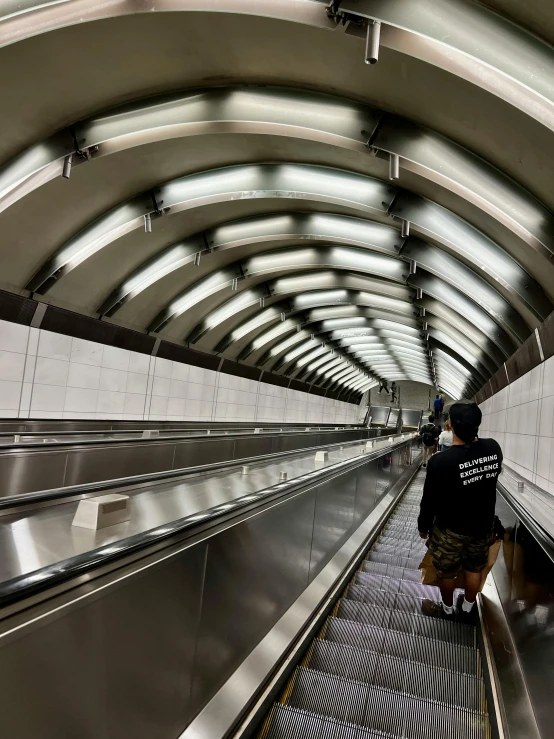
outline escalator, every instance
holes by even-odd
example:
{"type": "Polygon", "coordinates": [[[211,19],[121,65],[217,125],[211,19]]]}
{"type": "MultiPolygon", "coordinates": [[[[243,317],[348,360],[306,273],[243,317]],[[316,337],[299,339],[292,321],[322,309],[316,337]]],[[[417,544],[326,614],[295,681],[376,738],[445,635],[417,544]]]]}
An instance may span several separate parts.
{"type": "Polygon", "coordinates": [[[422,600],[439,600],[439,588],[422,585],[418,566],[425,551],[424,541],[419,537],[416,522],[425,474],[419,471],[387,521],[359,569],[344,591],[258,731],[259,739],[391,739],[487,739],[491,734],[476,627],[459,621],[433,618],[422,614],[422,600]]]}

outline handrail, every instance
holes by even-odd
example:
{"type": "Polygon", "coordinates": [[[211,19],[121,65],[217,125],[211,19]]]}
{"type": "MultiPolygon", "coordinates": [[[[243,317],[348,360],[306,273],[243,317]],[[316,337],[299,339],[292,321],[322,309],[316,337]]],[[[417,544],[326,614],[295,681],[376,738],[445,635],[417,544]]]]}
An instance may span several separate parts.
{"type": "Polygon", "coordinates": [[[501,481],[497,481],[497,490],[505,501],[529,531],[548,557],[554,564],[554,537],[533,515],[506,487],[501,481]]]}
{"type": "Polygon", "coordinates": [[[329,449],[341,446],[351,446],[364,444],[367,440],[356,440],[313,446],[300,449],[266,454],[187,467],[93,482],[16,495],[6,496],[0,499],[0,511],[33,504],[40,504],[74,497],[80,495],[89,495],[111,490],[130,487],[138,487],[148,484],[156,484],[173,479],[208,473],[218,472],[247,464],[256,464],[271,460],[318,451],[324,447],[329,449]]]}
{"type": "Polygon", "coordinates": [[[234,500],[176,520],[168,524],[164,524],[148,531],[133,535],[120,541],[67,559],[33,572],[18,576],[0,584],[0,609],[4,607],[80,576],[156,545],[163,544],[172,538],[227,518],[252,506],[257,506],[272,499],[278,499],[325,481],[369,461],[376,459],[412,442],[412,437],[371,452],[363,453],[351,459],[342,461],[319,470],[315,470],[288,481],[283,481],[255,493],[251,493],[234,500]]]}
{"type": "Polygon", "coordinates": [[[216,421],[213,425],[197,426],[192,425],[188,427],[169,426],[165,427],[163,425],[140,428],[124,428],[120,429],[114,428],[59,430],[53,429],[41,431],[6,431],[0,430],[0,440],[17,436],[38,438],[88,435],[92,436],[106,434],[120,435],[125,434],[141,434],[148,431],[163,434],[171,433],[178,434],[214,432],[240,433],[250,433],[259,428],[262,432],[283,431],[304,431],[309,430],[316,431],[355,430],[358,426],[343,424],[324,424],[276,423],[270,426],[265,422],[251,423],[245,426],[225,425],[223,421],[221,426],[216,421]]]}
{"type": "MultiPolygon", "coordinates": [[[[201,430],[197,433],[189,434],[177,433],[173,435],[164,435],[144,437],[140,436],[102,439],[80,439],[56,441],[55,439],[47,443],[39,442],[14,443],[6,444],[0,442],[0,453],[40,449],[46,450],[54,448],[58,449],[71,446],[113,445],[125,442],[142,443],[181,441],[190,440],[247,438],[254,435],[257,439],[260,435],[267,436],[274,434],[289,434],[302,435],[310,432],[314,427],[296,428],[289,430],[283,424],[283,427],[269,429],[262,434],[255,433],[253,426],[251,431],[226,431],[222,430],[212,431],[211,429],[201,430]]],[[[317,433],[337,432],[337,428],[322,428],[317,427],[317,433]]],[[[55,435],[47,433],[37,433],[38,438],[48,438],[55,435]]],[[[354,429],[338,428],[338,431],[366,431],[367,429],[354,429]]],[[[27,436],[25,432],[18,434],[9,434],[9,436],[27,436]]],[[[152,431],[155,429],[145,429],[145,431],[152,431]]]]}

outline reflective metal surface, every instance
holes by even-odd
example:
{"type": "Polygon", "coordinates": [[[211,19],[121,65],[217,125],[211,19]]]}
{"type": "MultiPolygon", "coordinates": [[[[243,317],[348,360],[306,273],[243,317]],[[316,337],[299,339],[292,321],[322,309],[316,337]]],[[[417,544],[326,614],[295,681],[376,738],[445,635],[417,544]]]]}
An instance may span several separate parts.
{"type": "MultiPolygon", "coordinates": [[[[78,505],[76,501],[5,516],[0,520],[0,583],[98,548],[106,547],[133,536],[227,503],[241,497],[258,492],[278,483],[281,470],[285,470],[290,480],[317,469],[321,469],[341,461],[358,457],[365,448],[363,444],[343,446],[342,450],[330,447],[328,461],[314,464],[315,451],[288,457],[251,464],[248,475],[241,474],[240,467],[220,472],[209,470],[200,474],[166,482],[160,481],[135,486],[131,477],[126,483],[118,481],[117,490],[130,497],[130,519],[126,522],[95,531],[71,526],[78,505]]],[[[350,507],[354,510],[354,501],[350,507]]]]}
{"type": "Polygon", "coordinates": [[[489,593],[493,619],[496,608],[500,608],[505,627],[501,623],[498,630],[500,635],[509,630],[504,639],[492,642],[499,677],[506,686],[505,714],[510,737],[550,736],[552,724],[551,711],[551,698],[554,688],[554,680],[551,667],[554,656],[554,543],[551,536],[541,531],[543,522],[551,526],[551,515],[547,517],[543,513],[535,520],[541,506],[540,500],[533,505],[528,497],[510,493],[502,481],[497,503],[497,514],[506,530],[500,553],[492,571],[496,592],[489,593]],[[533,734],[528,726],[536,725],[533,734]],[[523,512],[519,516],[515,507],[523,512]]]}
{"type": "MultiPolygon", "coordinates": [[[[4,729],[20,739],[34,738],[42,732],[97,737],[105,731],[134,739],[175,738],[317,575],[324,564],[357,527],[329,540],[330,551],[320,549],[325,537],[319,539],[318,557],[313,560],[310,542],[317,533],[313,520],[319,489],[307,487],[299,494],[286,497],[261,510],[257,508],[219,529],[204,533],[202,537],[142,558],[133,565],[102,575],[95,580],[2,620],[0,627],[0,680],[6,701],[3,717],[4,729]],[[61,686],[72,707],[67,711],[51,711],[51,705],[61,686]],[[23,687],[28,701],[36,694],[35,710],[22,718],[18,707],[23,687]],[[138,717],[135,699],[128,700],[123,689],[137,681],[141,684],[133,694],[145,702],[138,717]],[[151,630],[155,631],[146,649],[136,649],[151,630]],[[51,661],[64,666],[63,672],[52,671],[51,661]],[[147,595],[150,604],[141,606],[138,597],[147,595]],[[74,680],[74,675],[83,672],[85,683],[74,680]],[[166,695],[160,703],[156,697],[161,691],[166,695]],[[150,681],[156,681],[157,687],[150,691],[150,681]]],[[[373,493],[364,501],[358,499],[357,511],[371,510],[378,501],[373,493]]],[[[338,502],[326,493],[320,501],[321,511],[335,509],[338,502]]],[[[368,478],[367,464],[360,457],[359,472],[368,478]]],[[[388,480],[396,479],[401,468],[394,464],[388,480]]],[[[340,498],[341,486],[339,476],[333,488],[340,498]]]]}
{"type": "Polygon", "coordinates": [[[149,439],[134,439],[127,441],[106,439],[97,441],[65,442],[52,438],[47,445],[41,439],[19,445],[9,443],[0,448],[0,479],[2,483],[1,495],[14,495],[65,486],[151,473],[284,451],[367,438],[369,432],[364,429],[339,431],[329,429],[325,431],[269,431],[265,433],[255,433],[221,436],[214,434],[189,437],[160,437],[149,439]]]}

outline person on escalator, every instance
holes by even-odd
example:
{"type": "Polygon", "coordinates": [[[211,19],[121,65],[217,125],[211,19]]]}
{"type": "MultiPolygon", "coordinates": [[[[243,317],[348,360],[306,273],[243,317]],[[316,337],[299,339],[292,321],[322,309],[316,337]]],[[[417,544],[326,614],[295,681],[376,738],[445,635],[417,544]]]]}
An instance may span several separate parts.
{"type": "Polygon", "coordinates": [[[455,615],[453,599],[456,577],[463,569],[465,581],[465,593],[461,607],[463,618],[471,618],[476,596],[481,584],[481,573],[487,566],[489,547],[492,537],[495,513],[497,479],[501,469],[503,457],[500,445],[493,439],[480,439],[477,434],[483,414],[475,403],[462,401],[450,406],[450,418],[453,434],[452,447],[431,458],[428,466],[418,521],[420,538],[427,539],[427,546],[440,582],[441,604],[423,600],[422,609],[425,614],[442,617],[455,615]]]}
{"type": "Polygon", "coordinates": [[[430,415],[428,419],[428,423],[421,427],[419,434],[422,440],[423,446],[423,468],[426,468],[429,460],[436,450],[437,440],[440,434],[440,428],[434,424],[435,419],[433,415],[430,415]]]}

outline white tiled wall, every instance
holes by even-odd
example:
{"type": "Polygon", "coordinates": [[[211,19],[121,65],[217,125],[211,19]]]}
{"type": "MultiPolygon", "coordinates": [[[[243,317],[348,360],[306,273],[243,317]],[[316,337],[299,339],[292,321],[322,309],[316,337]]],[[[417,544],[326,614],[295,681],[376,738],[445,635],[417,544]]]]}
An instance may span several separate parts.
{"type": "Polygon", "coordinates": [[[494,437],[501,445],[506,462],[519,474],[547,491],[554,493],[554,356],[541,364],[481,404],[483,419],[480,432],[481,437],[494,437]]]}
{"type": "Polygon", "coordinates": [[[7,322],[0,320],[0,417],[85,419],[90,418],[149,420],[252,421],[335,423],[357,423],[358,406],[334,400],[208,370],[7,322]]]}

